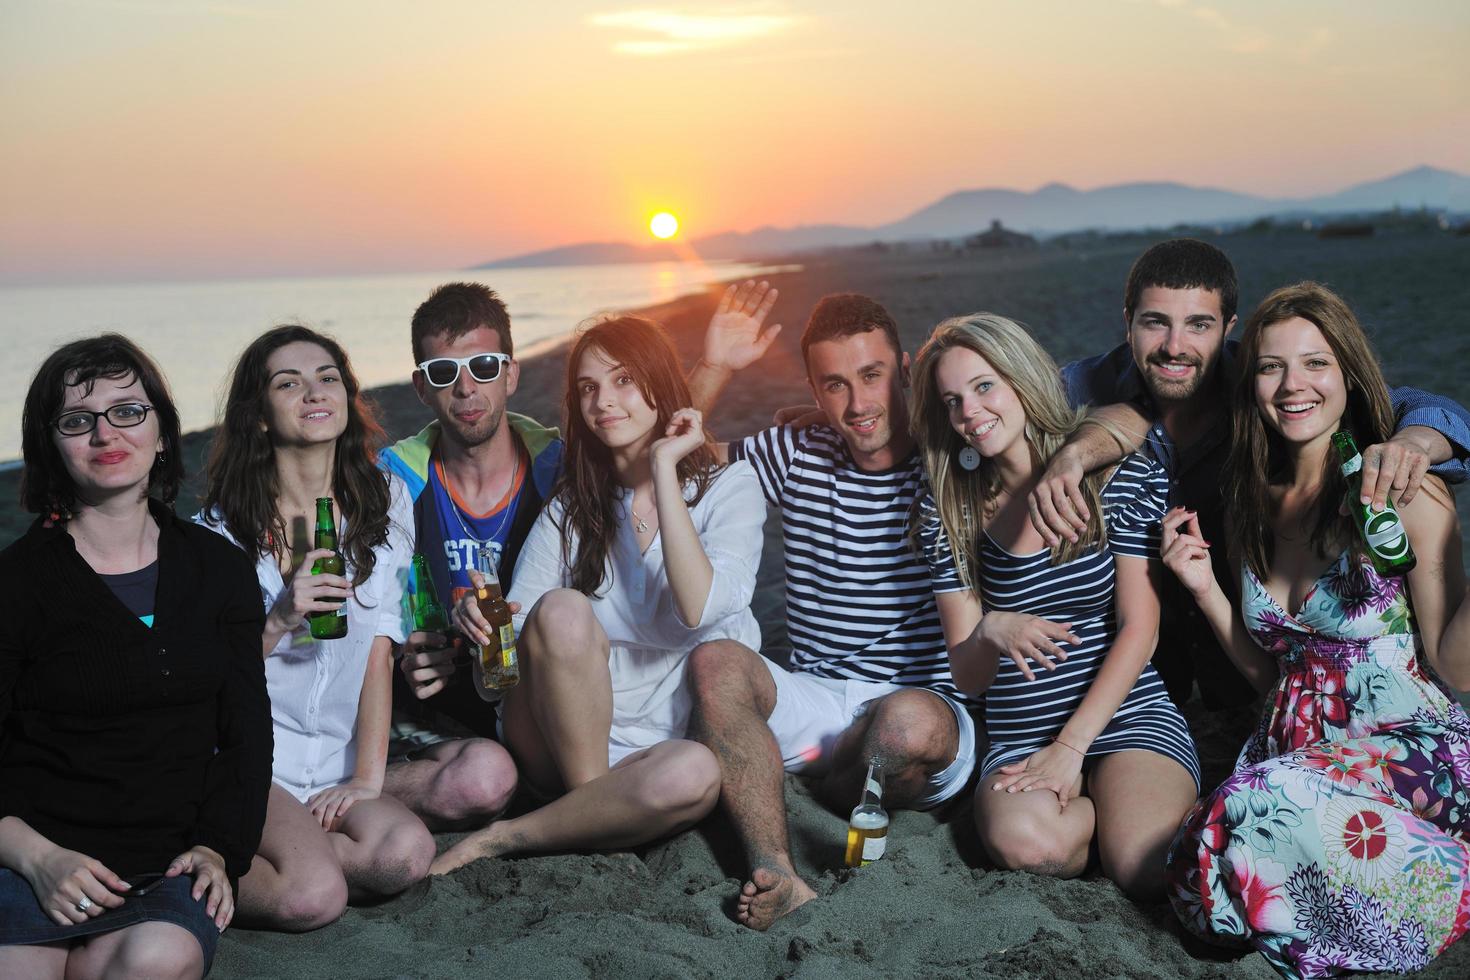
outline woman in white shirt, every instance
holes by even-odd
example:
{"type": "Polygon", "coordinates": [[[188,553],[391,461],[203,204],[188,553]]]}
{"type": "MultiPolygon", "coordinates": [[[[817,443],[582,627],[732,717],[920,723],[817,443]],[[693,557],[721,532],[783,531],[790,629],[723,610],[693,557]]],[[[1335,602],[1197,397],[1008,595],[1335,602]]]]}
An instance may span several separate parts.
{"type": "MultiPolygon", "coordinates": [[[[759,630],[749,609],[760,555],[765,508],[755,473],[744,461],[721,467],[692,401],[673,348],[657,323],[626,315],[598,322],[581,333],[568,358],[564,468],[554,496],[530,531],[517,563],[510,599],[519,636],[521,683],[507,693],[501,712],[504,740],[518,763],[522,785],[552,802],[469,835],[434,861],[432,872],[441,874],[474,860],[515,852],[628,847],[669,835],[696,823],[714,807],[720,791],[720,769],[708,748],[682,738],[691,706],[683,680],[688,654],[702,644],[728,640],[759,650],[759,630]]],[[[454,607],[455,622],[476,643],[486,643],[492,635],[471,594],[454,607]]]]}
{"type": "Polygon", "coordinates": [[[275,739],[273,778],[261,848],[239,888],[239,918],[257,926],[295,931],[316,928],[339,918],[347,902],[394,895],[425,875],[435,850],[431,833],[401,802],[382,793],[391,713],[392,643],[403,642],[399,569],[409,566],[413,542],[411,507],[403,484],[378,470],[373,458],[382,436],[339,344],[305,327],[289,325],[271,329],[246,348],[233,372],[223,420],[213,444],[201,521],[242,546],[257,562],[257,576],[268,613],[262,639],[275,739]],[[333,497],[346,576],[312,573],[313,566],[327,551],[309,550],[318,497],[333,497]],[[313,639],[307,622],[310,614],[345,610],[348,630],[341,639],[313,639]]]}

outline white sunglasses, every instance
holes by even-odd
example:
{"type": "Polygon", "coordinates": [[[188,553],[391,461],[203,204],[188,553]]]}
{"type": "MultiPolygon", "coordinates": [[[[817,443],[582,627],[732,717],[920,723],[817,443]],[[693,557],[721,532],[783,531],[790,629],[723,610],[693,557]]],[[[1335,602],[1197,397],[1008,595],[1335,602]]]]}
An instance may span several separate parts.
{"type": "Polygon", "coordinates": [[[512,359],[508,354],[486,352],[459,358],[442,357],[429,359],[416,365],[432,386],[440,388],[451,386],[457,381],[461,368],[466,367],[474,380],[481,383],[493,382],[501,375],[502,365],[509,363],[512,359]]]}

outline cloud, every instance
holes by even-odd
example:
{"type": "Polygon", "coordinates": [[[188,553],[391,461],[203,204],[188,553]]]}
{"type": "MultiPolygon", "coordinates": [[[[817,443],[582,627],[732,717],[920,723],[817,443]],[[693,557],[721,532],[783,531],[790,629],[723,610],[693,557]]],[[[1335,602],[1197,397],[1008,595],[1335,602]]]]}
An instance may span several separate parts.
{"type": "Polygon", "coordinates": [[[803,18],[789,13],[779,4],[760,3],[735,6],[700,8],[641,8],[590,15],[586,20],[589,25],[638,35],[613,42],[613,51],[633,56],[661,56],[729,47],[749,43],[785,32],[800,22],[803,18]]]}

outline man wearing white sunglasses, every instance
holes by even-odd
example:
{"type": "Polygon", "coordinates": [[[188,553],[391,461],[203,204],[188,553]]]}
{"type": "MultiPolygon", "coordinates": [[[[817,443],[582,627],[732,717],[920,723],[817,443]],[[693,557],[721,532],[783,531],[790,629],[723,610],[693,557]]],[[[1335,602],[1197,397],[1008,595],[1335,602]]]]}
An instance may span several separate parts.
{"type": "MultiPolygon", "coordinates": [[[[486,544],[499,555],[498,572],[506,592],[521,546],[559,471],[563,446],[557,430],[505,410],[519,380],[506,308],[492,290],[472,282],[441,285],[416,311],[411,325],[415,393],[436,417],[424,430],[382,451],[381,465],[403,478],[413,496],[417,552],[424,553],[437,596],[446,610],[471,584],[468,577],[476,552],[486,544]]],[[[456,651],[440,635],[415,632],[405,642],[394,692],[396,755],[407,752],[408,762],[390,766],[387,789],[422,815],[437,815],[436,831],[485,822],[506,806],[515,787],[515,765],[494,738],[496,711],[476,694],[468,667],[455,670],[456,651]],[[446,740],[441,733],[450,723],[484,738],[446,740]]]]}

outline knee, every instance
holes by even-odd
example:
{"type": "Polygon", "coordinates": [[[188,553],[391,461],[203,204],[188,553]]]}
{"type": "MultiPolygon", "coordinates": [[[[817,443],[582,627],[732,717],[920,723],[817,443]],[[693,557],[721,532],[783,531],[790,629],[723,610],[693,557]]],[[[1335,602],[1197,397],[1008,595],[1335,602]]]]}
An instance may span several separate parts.
{"type": "Polygon", "coordinates": [[[386,872],[381,890],[386,894],[395,894],[426,877],[436,853],[436,846],[432,835],[417,818],[403,820],[390,829],[385,836],[380,853],[380,860],[386,872]]]}
{"type": "Polygon", "coordinates": [[[659,811],[690,821],[700,819],[713,809],[718,800],[721,784],[720,767],[712,752],[697,743],[680,741],[676,743],[664,743],[669,747],[651,770],[643,789],[644,801],[659,811]]]}
{"type": "Polygon", "coordinates": [[[154,928],[145,937],[134,927],[130,936],[119,946],[115,955],[105,969],[104,975],[109,977],[144,978],[151,980],[183,980],[202,976],[204,968],[202,947],[193,935],[182,929],[169,929],[165,932],[154,928]]]}
{"type": "Polygon", "coordinates": [[[606,637],[596,619],[591,603],[585,595],[572,589],[555,589],[545,594],[533,607],[526,620],[522,632],[522,643],[527,657],[539,660],[559,660],[584,656],[591,652],[606,653],[606,637]]]}
{"type": "Polygon", "coordinates": [[[714,640],[699,645],[690,653],[686,668],[686,681],[695,701],[703,708],[707,708],[754,700],[748,675],[753,662],[748,657],[753,652],[740,643],[729,640],[714,640]]]}
{"type": "Polygon", "coordinates": [[[440,817],[449,821],[488,820],[497,816],[506,809],[517,787],[517,773],[513,760],[503,746],[487,739],[471,739],[465,741],[457,755],[443,766],[435,779],[434,807],[440,817]]]}
{"type": "Polygon", "coordinates": [[[889,760],[891,766],[899,767],[916,764],[930,766],[951,761],[957,748],[958,726],[953,711],[943,699],[929,692],[913,690],[895,692],[880,699],[872,708],[873,715],[867,740],[868,753],[889,760]]]}
{"type": "Polygon", "coordinates": [[[334,865],[320,864],[291,877],[287,884],[276,916],[279,928],[287,931],[302,932],[318,929],[334,922],[344,914],[348,899],[347,883],[340,869],[334,865]]]}
{"type": "Polygon", "coordinates": [[[1047,828],[1033,821],[984,818],[977,809],[976,817],[977,829],[983,845],[994,862],[1004,869],[1054,877],[1066,877],[1073,858],[1060,846],[1054,834],[1048,833],[1047,828]]]}

